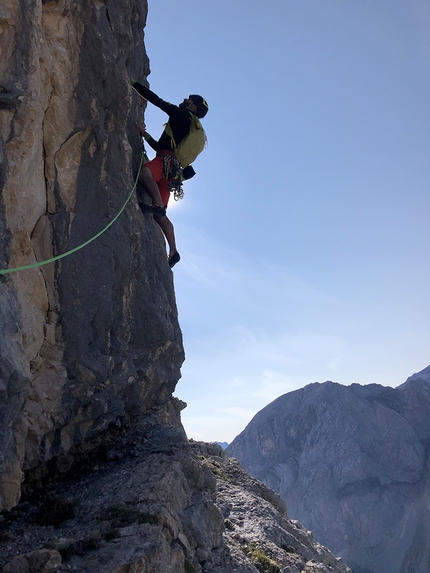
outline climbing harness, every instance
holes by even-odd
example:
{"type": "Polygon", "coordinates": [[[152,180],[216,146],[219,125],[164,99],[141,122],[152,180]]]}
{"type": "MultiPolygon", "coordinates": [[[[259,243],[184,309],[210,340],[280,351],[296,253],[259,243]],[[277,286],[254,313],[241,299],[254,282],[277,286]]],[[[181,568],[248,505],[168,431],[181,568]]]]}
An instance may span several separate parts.
{"type": "Polygon", "coordinates": [[[180,166],[178,161],[175,156],[166,153],[163,157],[163,177],[168,181],[169,187],[170,192],[172,192],[176,201],[184,198],[184,192],[182,186],[182,169],[180,166]]]}
{"type": "Polygon", "coordinates": [[[115,217],[99,232],[88,240],[80,245],[62,254],[46,260],[19,267],[0,270],[0,275],[2,275],[10,273],[39,267],[58,260],[72,254],[86,246],[99,237],[112,226],[115,221],[117,220],[124,210],[132,196],[136,188],[140,171],[144,160],[144,153],[142,152],[140,163],[135,181],[130,193],[122,207],[115,217]]]}

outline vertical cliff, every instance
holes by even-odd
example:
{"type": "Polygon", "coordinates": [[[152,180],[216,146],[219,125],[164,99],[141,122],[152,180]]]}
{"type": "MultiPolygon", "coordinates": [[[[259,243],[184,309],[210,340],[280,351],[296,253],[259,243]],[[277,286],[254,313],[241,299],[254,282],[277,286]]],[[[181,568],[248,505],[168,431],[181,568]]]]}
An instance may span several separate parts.
{"type": "MultiPolygon", "coordinates": [[[[114,225],[83,249],[46,266],[0,276],[0,497],[0,508],[10,509],[18,502],[24,473],[43,467],[52,459],[64,468],[70,466],[80,445],[124,426],[132,426],[135,419],[155,408],[167,411],[184,356],[170,270],[167,263],[162,238],[152,219],[142,216],[134,196],[114,225]]],[[[145,79],[150,70],[142,39],[147,11],[147,0],[3,0],[0,10],[1,75],[0,80],[0,242],[0,269],[12,268],[48,259],[82,244],[103,229],[119,212],[133,186],[142,150],[135,123],[144,114],[143,102],[131,91],[129,77],[145,79]]]]}

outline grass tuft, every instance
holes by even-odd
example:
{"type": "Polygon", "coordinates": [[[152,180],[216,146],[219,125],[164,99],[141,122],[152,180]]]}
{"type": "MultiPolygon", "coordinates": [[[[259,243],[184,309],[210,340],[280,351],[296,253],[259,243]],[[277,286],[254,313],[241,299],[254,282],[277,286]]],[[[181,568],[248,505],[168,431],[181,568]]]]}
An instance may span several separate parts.
{"type": "Polygon", "coordinates": [[[280,573],[281,569],[277,562],[268,557],[264,552],[264,551],[257,547],[256,542],[252,542],[243,549],[245,553],[251,560],[260,573],[280,573]]]}

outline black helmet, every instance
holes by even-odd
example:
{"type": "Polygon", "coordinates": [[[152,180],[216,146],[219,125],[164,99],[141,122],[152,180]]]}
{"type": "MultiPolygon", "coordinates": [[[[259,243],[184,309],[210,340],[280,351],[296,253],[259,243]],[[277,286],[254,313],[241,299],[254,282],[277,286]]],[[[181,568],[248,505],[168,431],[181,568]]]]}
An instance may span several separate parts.
{"type": "Polygon", "coordinates": [[[198,118],[203,118],[207,113],[209,108],[207,103],[202,96],[198,95],[190,95],[189,98],[191,98],[193,102],[197,107],[196,114],[198,118]]]}

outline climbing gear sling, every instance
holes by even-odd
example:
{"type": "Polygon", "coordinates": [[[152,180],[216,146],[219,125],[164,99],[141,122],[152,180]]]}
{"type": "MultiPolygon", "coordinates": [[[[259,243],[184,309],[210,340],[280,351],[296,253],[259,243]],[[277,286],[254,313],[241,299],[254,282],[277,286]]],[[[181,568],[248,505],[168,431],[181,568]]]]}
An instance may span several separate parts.
{"type": "Polygon", "coordinates": [[[163,174],[164,178],[168,181],[169,187],[169,191],[172,192],[176,201],[183,198],[184,194],[182,187],[182,168],[181,168],[178,160],[175,156],[168,154],[162,154],[163,166],[163,174]]]}

